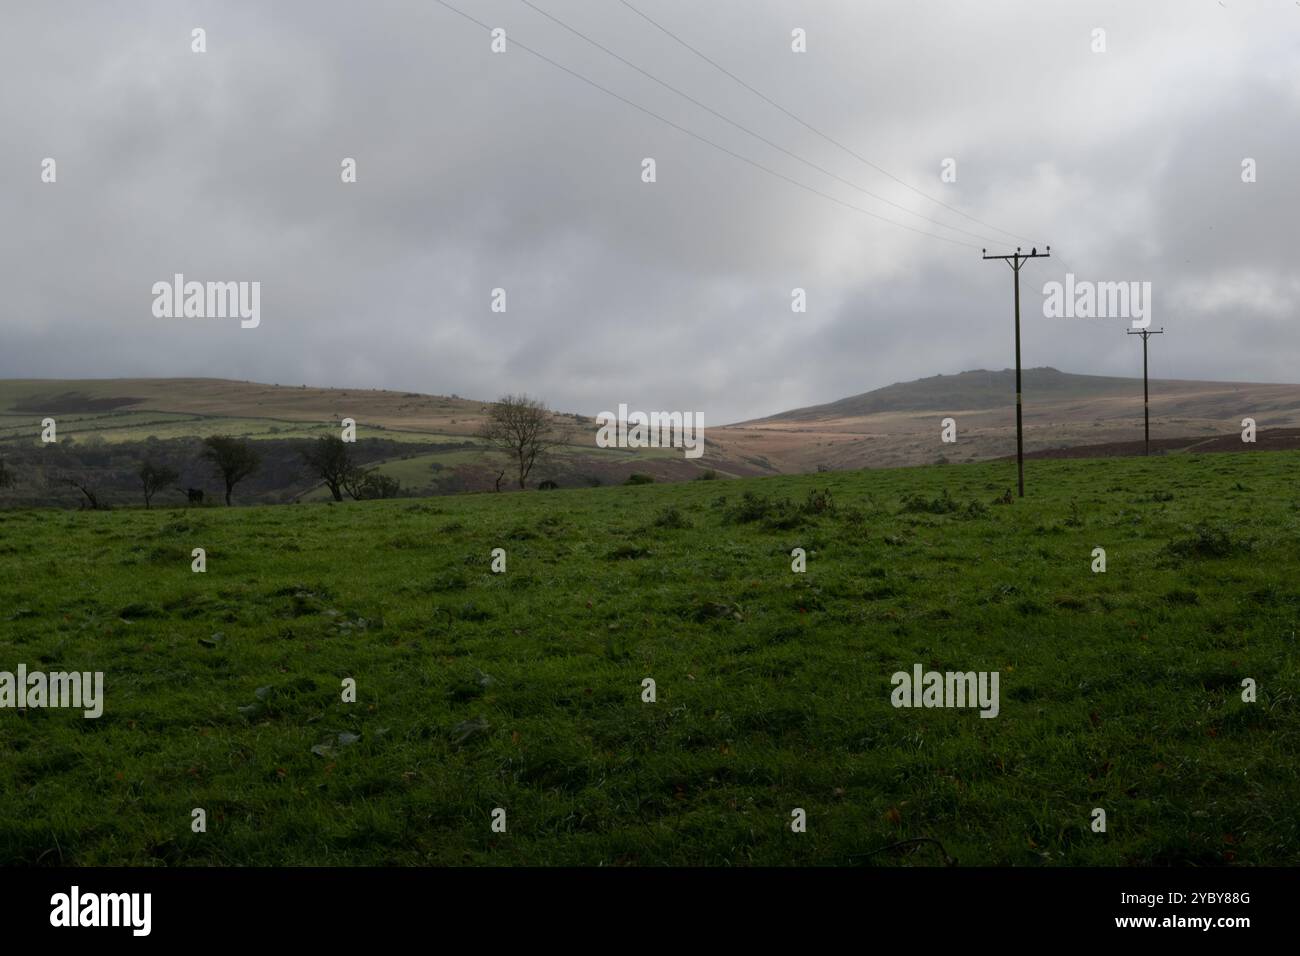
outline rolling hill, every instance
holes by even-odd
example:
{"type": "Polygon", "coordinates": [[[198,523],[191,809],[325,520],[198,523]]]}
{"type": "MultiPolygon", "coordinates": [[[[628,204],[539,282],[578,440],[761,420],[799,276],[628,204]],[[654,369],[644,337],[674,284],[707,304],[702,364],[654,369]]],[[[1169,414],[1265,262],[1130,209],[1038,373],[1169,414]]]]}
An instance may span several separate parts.
{"type": "MultiPolygon", "coordinates": [[[[335,433],[344,417],[356,420],[359,460],[400,481],[408,494],[420,495],[492,489],[506,461],[477,437],[489,405],[465,398],[385,390],[334,389],[197,378],[193,379],[0,380],[0,459],[8,459],[19,479],[18,487],[0,493],[6,506],[77,502],[77,490],[59,484],[60,494],[51,493],[51,476],[91,469],[97,485],[115,504],[138,499],[135,471],[146,456],[181,471],[181,486],[212,490],[214,478],[198,456],[200,438],[226,433],[258,442],[265,466],[245,484],[241,501],[284,501],[319,497],[326,493],[300,466],[303,441],[335,433]],[[60,460],[45,454],[39,438],[44,418],[55,419],[60,460]]],[[[587,417],[557,413],[555,421],[573,437],[529,477],[532,482],[550,478],[565,486],[619,483],[638,471],[662,480],[684,480],[719,464],[708,460],[689,460],[674,449],[625,450],[596,448],[594,423],[587,417]]],[[[763,469],[741,462],[723,472],[732,476],[760,474],[763,469]]]]}
{"type": "MultiPolygon", "coordinates": [[[[934,462],[983,460],[1015,453],[1015,371],[976,370],[900,383],[822,405],[802,408],[714,430],[709,437],[727,454],[764,462],[780,473],[908,465],[934,462]],[[941,442],[941,420],[947,416],[956,420],[957,443],[941,442]]],[[[1037,452],[1073,447],[1141,441],[1143,433],[1142,380],[1073,374],[1050,368],[1033,368],[1022,371],[1026,451],[1037,452]]],[[[1176,380],[1151,380],[1151,437],[1181,441],[1239,434],[1243,417],[1253,417],[1261,430],[1300,426],[1300,385],[1176,380]]]]}
{"type": "MultiPolygon", "coordinates": [[[[157,443],[193,443],[208,435],[226,433],[257,440],[278,457],[275,472],[248,486],[252,500],[290,500],[322,494],[309,478],[296,476],[294,466],[302,440],[333,432],[343,418],[355,418],[368,463],[397,479],[413,494],[429,494],[490,489],[502,462],[476,435],[488,409],[483,400],[376,389],[334,389],[201,378],[172,379],[0,380],[0,456],[35,456],[42,419],[54,417],[64,447],[100,448],[106,461],[117,447],[115,480],[126,491],[132,483],[131,462],[157,443]]],[[[662,480],[686,480],[708,469],[733,477],[994,459],[1015,453],[1014,371],[975,370],[894,384],[840,400],[708,430],[705,457],[691,461],[674,449],[619,450],[595,447],[595,421],[583,415],[556,413],[571,439],[533,479],[552,478],[564,486],[618,483],[638,471],[662,480]],[[942,419],[955,421],[957,442],[941,441],[942,419]]],[[[1033,368],[1023,371],[1026,452],[1039,456],[1096,446],[1109,455],[1139,452],[1142,435],[1142,382],[1138,379],[1071,374],[1051,368],[1033,368]]],[[[1152,448],[1166,454],[1213,441],[1232,448],[1244,417],[1254,418],[1261,431],[1300,427],[1300,385],[1172,380],[1151,382],[1152,448]]],[[[184,472],[186,482],[204,482],[201,469],[184,472]]],[[[30,487],[24,503],[36,502],[30,487]]]]}

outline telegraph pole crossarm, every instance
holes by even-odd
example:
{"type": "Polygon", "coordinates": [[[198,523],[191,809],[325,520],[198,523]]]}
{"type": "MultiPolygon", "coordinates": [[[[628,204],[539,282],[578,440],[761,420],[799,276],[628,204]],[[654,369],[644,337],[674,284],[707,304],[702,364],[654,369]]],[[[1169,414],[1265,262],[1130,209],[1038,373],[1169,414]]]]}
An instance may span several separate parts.
{"type": "Polygon", "coordinates": [[[1144,405],[1144,454],[1149,456],[1149,399],[1147,346],[1149,335],[1162,334],[1164,329],[1154,331],[1147,329],[1136,330],[1128,329],[1127,334],[1131,335],[1138,334],[1142,336],[1143,348],[1144,405]]]}
{"type": "Polygon", "coordinates": [[[1013,255],[989,256],[986,249],[982,249],[983,259],[1002,259],[1013,269],[1014,276],[1015,329],[1017,456],[1019,497],[1024,497],[1022,404],[1020,330],[1020,299],[1019,272],[1024,262],[1030,259],[1050,257],[1050,246],[1046,246],[1046,253],[1039,254],[1034,246],[1029,254],[1022,253],[1019,246],[1013,255]]]}

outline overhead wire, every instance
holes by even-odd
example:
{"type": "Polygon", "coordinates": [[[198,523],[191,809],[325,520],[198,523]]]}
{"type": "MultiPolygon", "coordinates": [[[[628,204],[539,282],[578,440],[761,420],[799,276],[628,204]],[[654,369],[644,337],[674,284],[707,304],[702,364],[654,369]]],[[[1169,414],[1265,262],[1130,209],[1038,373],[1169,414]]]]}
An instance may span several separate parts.
{"type": "Polygon", "coordinates": [[[805,120],[705,54],[672,31],[626,0],[618,0],[622,5],[636,14],[689,51],[791,119],[832,145],[876,171],[922,197],[970,221],[1008,236],[1030,242],[1029,238],[979,219],[913,186],[805,120]]]}
{"type": "Polygon", "coordinates": [[[792,151],[744,125],[735,121],[712,107],[651,73],[529,0],[518,1],[598,49],[661,86],[768,146],[790,157],[814,170],[881,202],[938,227],[988,242],[999,243],[1004,240],[974,232],[931,218],[874,192],[792,151]]]}
{"type": "MultiPolygon", "coordinates": [[[[559,70],[688,136],[782,181],[841,206],[881,221],[929,238],[970,249],[982,248],[969,242],[929,232],[892,219],[839,198],[786,175],[708,138],[610,89],[513,38],[509,43],[559,70]]],[[[487,24],[444,0],[434,0],[441,6],[485,30],[490,32],[492,28],[487,24]]]]}

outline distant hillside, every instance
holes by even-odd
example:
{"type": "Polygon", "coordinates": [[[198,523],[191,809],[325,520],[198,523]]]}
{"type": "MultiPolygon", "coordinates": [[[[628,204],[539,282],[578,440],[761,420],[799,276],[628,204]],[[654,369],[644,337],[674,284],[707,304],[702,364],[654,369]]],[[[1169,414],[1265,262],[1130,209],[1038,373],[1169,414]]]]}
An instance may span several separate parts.
{"type": "MultiPolygon", "coordinates": [[[[150,457],[180,471],[184,485],[213,490],[213,476],[198,454],[202,437],[227,433],[259,442],[266,466],[242,488],[242,501],[287,501],[324,494],[300,464],[305,441],[334,432],[345,417],[357,421],[358,457],[415,495],[491,490],[508,462],[477,437],[490,403],[468,398],[374,389],[338,389],[206,379],[0,380],[0,455],[19,478],[16,487],[0,491],[0,504],[76,503],[77,492],[57,479],[74,466],[87,468],[116,504],[136,499],[139,462],[150,457]],[[57,420],[58,449],[40,444],[40,422],[48,416],[57,420]]],[[[596,424],[586,416],[556,412],[556,421],[569,432],[569,442],[531,476],[531,484],[551,479],[566,487],[619,483],[640,472],[661,481],[688,480],[710,470],[728,477],[984,460],[1015,454],[1015,372],[1006,369],[933,376],[735,425],[707,428],[705,457],[691,460],[675,449],[603,449],[595,446],[596,424]],[[941,421],[950,417],[956,422],[957,442],[941,441],[941,421]]],[[[1142,438],[1142,379],[1069,374],[1053,368],[1033,368],[1023,371],[1025,449],[1033,455],[1083,446],[1124,454],[1142,438]]],[[[1200,447],[1205,439],[1230,440],[1244,417],[1254,418],[1260,431],[1300,427],[1300,385],[1154,380],[1151,384],[1152,437],[1156,448],[1174,453],[1200,447]]]]}
{"type": "MultiPolygon", "coordinates": [[[[0,458],[18,478],[15,487],[0,490],[0,506],[78,504],[82,494],[64,479],[77,476],[112,505],[139,501],[138,469],[145,459],[180,472],[180,486],[215,492],[215,477],[201,455],[201,438],[225,433],[256,442],[264,465],[239,488],[239,502],[278,502],[318,497],[325,493],[301,462],[308,440],[338,432],[343,418],[357,422],[357,460],[399,482],[407,496],[492,490],[503,471],[502,488],[518,487],[505,456],[477,436],[491,402],[448,396],[374,389],[335,389],[202,378],[180,379],[0,380],[0,458]],[[39,438],[44,418],[55,419],[58,444],[45,447],[39,438]]],[[[663,481],[690,479],[712,468],[724,476],[757,475],[766,469],[720,455],[690,460],[674,449],[622,450],[595,447],[596,426],[589,417],[555,412],[556,423],[570,439],[528,477],[531,488],[546,479],[565,487],[620,483],[639,472],[663,481]]],[[[178,492],[170,488],[159,500],[176,504],[178,492]]]]}
{"type": "MultiPolygon", "coordinates": [[[[709,435],[724,455],[785,472],[895,466],[947,461],[973,461],[1004,456],[1015,452],[1015,372],[975,370],[899,383],[825,404],[801,408],[715,430],[709,435]],[[941,421],[950,416],[956,421],[957,443],[941,442],[941,421]]],[[[1142,438],[1142,379],[1071,374],[1052,368],[1033,368],[1021,372],[1026,449],[1033,451],[1130,442],[1142,438]]],[[[1238,432],[1243,417],[1255,418],[1259,429],[1300,427],[1300,385],[1156,379],[1150,382],[1152,438],[1174,438],[1173,447],[1189,447],[1198,439],[1238,432]]]]}
{"type": "MultiPolygon", "coordinates": [[[[887,412],[912,411],[962,411],[1004,407],[1015,395],[1015,369],[993,371],[980,369],[949,375],[940,375],[894,384],[825,404],[796,409],[742,424],[755,424],[785,421],[811,421],[855,417],[887,412]]],[[[1048,366],[1022,370],[1022,391],[1040,404],[1133,397],[1135,387],[1140,398],[1142,384],[1140,379],[1072,374],[1048,366]]],[[[1172,387],[1182,392],[1189,386],[1197,390],[1254,387],[1237,383],[1215,383],[1152,379],[1151,385],[1156,391],[1166,392],[1172,387]]]]}
{"type": "Polygon", "coordinates": [[[419,432],[470,434],[481,422],[484,403],[463,398],[374,389],[343,389],[258,383],[211,378],[168,378],[162,379],[0,380],[0,415],[17,416],[151,411],[226,419],[273,419],[281,421],[318,423],[348,417],[376,426],[419,432]]]}

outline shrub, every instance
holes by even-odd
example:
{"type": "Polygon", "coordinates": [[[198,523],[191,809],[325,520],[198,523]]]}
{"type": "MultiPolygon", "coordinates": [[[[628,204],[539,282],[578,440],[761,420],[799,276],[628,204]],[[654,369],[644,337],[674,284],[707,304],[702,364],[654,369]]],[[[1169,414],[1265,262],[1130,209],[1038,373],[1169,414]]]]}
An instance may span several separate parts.
{"type": "Polygon", "coordinates": [[[797,528],[802,525],[808,513],[805,509],[794,505],[789,498],[773,501],[768,516],[764,522],[765,527],[777,530],[789,530],[797,528]]]}
{"type": "Polygon", "coordinates": [[[659,527],[671,529],[684,529],[692,527],[692,523],[685,517],[677,507],[673,506],[661,511],[652,523],[659,527]]]}
{"type": "Polygon", "coordinates": [[[841,512],[842,520],[847,524],[853,527],[860,527],[866,524],[867,520],[867,515],[862,509],[855,506],[850,506],[841,512]]]}
{"type": "Polygon", "coordinates": [[[1202,522],[1193,528],[1191,536],[1171,541],[1165,546],[1168,552],[1177,558],[1223,558],[1248,552],[1254,548],[1254,539],[1246,539],[1235,537],[1229,528],[1212,526],[1202,522]]]}
{"type": "MultiPolygon", "coordinates": [[[[820,491],[811,490],[803,505],[797,505],[788,498],[768,498],[751,491],[744,492],[740,504],[726,513],[726,520],[733,523],[750,523],[762,520],[767,527],[780,530],[788,530],[799,526],[809,516],[834,514],[836,509],[829,490],[820,491]]],[[[725,503],[725,499],[718,499],[719,502],[725,503]]]]}
{"type": "Polygon", "coordinates": [[[938,498],[928,499],[919,493],[911,495],[903,500],[903,511],[911,513],[949,514],[958,511],[960,507],[945,488],[938,498]]]}
{"type": "Polygon", "coordinates": [[[834,514],[836,509],[830,490],[818,491],[814,489],[809,491],[803,509],[806,514],[834,514]]]}
{"type": "Polygon", "coordinates": [[[766,518],[772,512],[772,504],[769,499],[752,491],[748,490],[743,493],[740,503],[728,512],[727,519],[735,523],[749,523],[766,518]]]}

